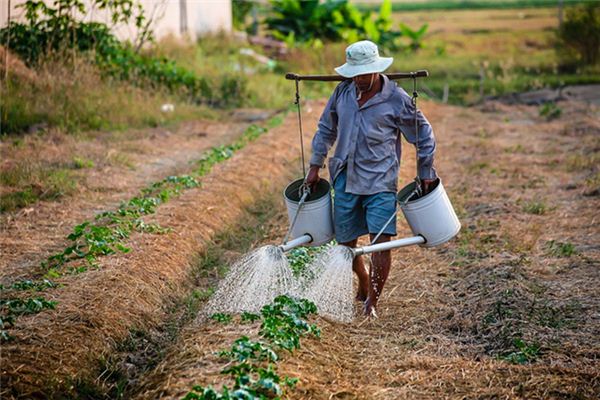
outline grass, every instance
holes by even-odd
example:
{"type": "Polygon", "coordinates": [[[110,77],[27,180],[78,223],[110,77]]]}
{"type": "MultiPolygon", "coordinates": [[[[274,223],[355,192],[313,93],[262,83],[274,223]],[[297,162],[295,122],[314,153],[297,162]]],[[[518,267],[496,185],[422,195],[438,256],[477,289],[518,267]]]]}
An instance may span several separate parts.
{"type": "Polygon", "coordinates": [[[573,255],[577,254],[576,248],[572,243],[566,242],[562,242],[551,240],[546,243],[546,247],[550,255],[557,257],[570,257],[573,255]]]}
{"type": "Polygon", "coordinates": [[[0,171],[0,184],[6,188],[6,192],[0,194],[0,212],[4,212],[22,208],[41,200],[54,200],[76,192],[79,179],[72,165],[49,166],[39,162],[23,161],[0,171]]]}
{"type": "Polygon", "coordinates": [[[547,205],[542,201],[531,201],[529,202],[525,202],[522,207],[523,211],[530,214],[538,215],[542,215],[546,213],[549,209],[547,205]]]}
{"type": "Polygon", "coordinates": [[[165,92],[154,90],[144,90],[122,82],[102,78],[97,68],[80,59],[70,65],[64,62],[48,60],[34,72],[29,71],[27,75],[14,71],[9,74],[8,80],[2,82],[0,101],[0,136],[12,135],[40,127],[46,128],[56,128],[64,132],[71,133],[94,130],[121,130],[138,127],[157,126],[172,123],[202,115],[210,116],[211,112],[203,112],[204,108],[190,105],[165,92]],[[172,103],[176,105],[173,112],[160,112],[163,103],[172,103]]]}
{"type": "MultiPolygon", "coordinates": [[[[392,6],[393,11],[408,11],[453,10],[510,9],[517,9],[539,7],[555,7],[557,3],[556,0],[462,0],[458,1],[454,0],[427,0],[423,1],[418,1],[394,2],[392,6]]],[[[357,1],[361,9],[374,10],[378,10],[379,6],[372,1],[357,1]]],[[[565,5],[569,5],[593,2],[595,0],[563,0],[565,5]]]]}

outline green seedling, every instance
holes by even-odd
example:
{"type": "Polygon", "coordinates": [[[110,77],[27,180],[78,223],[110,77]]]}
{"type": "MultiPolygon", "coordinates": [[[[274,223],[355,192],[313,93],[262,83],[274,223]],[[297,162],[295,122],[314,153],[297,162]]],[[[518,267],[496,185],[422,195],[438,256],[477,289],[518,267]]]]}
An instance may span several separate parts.
{"type": "Polygon", "coordinates": [[[295,388],[299,378],[281,376],[277,373],[275,364],[280,358],[276,351],[283,350],[292,351],[300,346],[300,336],[310,333],[318,337],[319,331],[317,327],[301,319],[316,313],[316,306],[307,300],[291,298],[287,296],[279,296],[270,304],[263,307],[260,314],[243,313],[242,318],[246,320],[262,319],[262,323],[258,335],[265,340],[250,340],[247,336],[243,336],[235,341],[231,348],[227,350],[220,351],[219,355],[230,360],[227,367],[220,372],[229,376],[234,382],[232,387],[225,386],[219,391],[211,387],[194,386],[184,399],[255,399],[280,398],[284,393],[284,387],[295,388]]]}
{"type": "Polygon", "coordinates": [[[220,313],[215,313],[211,315],[210,318],[211,319],[218,322],[226,324],[230,323],[232,321],[232,317],[230,314],[220,313]]]}
{"type": "Polygon", "coordinates": [[[504,355],[500,358],[513,364],[524,364],[528,363],[533,362],[539,357],[540,353],[540,348],[538,344],[529,344],[525,343],[522,339],[516,338],[513,342],[514,348],[515,346],[517,350],[504,355]]]}
{"type": "Polygon", "coordinates": [[[550,254],[556,257],[569,257],[577,253],[575,247],[572,243],[564,242],[558,242],[554,240],[547,241],[547,248],[550,254]]]}
{"type": "Polygon", "coordinates": [[[540,116],[544,117],[548,120],[550,120],[555,119],[560,117],[562,113],[562,109],[557,106],[555,102],[549,102],[544,104],[540,107],[539,114],[540,116]]]}
{"type": "Polygon", "coordinates": [[[544,202],[538,201],[531,201],[533,202],[528,202],[524,204],[522,208],[524,212],[526,212],[530,214],[541,215],[545,214],[548,210],[548,208],[544,202]]]}

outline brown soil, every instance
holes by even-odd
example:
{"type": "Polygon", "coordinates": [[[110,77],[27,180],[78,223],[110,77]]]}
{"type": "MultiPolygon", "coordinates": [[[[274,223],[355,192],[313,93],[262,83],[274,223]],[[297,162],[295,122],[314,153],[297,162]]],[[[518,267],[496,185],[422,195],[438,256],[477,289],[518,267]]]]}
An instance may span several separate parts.
{"type": "MultiPolygon", "coordinates": [[[[188,191],[157,209],[156,215],[147,220],[172,229],[171,233],[161,235],[137,234],[131,237],[128,244],[133,250],[129,253],[99,259],[100,269],[65,277],[59,280],[63,287],[45,292],[48,299],[58,301],[57,310],[19,318],[11,333],[16,339],[2,347],[2,382],[0,396],[41,397],[75,395],[77,383],[94,381],[101,372],[97,372],[101,361],[114,351],[117,343],[123,342],[132,330],[147,331],[161,325],[167,317],[166,305],[184,297],[194,258],[205,249],[215,234],[235,225],[242,214],[242,210],[261,196],[276,196],[289,178],[291,171],[298,172],[299,168],[296,118],[290,114],[281,126],[272,130],[239,152],[230,160],[214,167],[213,171],[202,179],[202,186],[188,191]]],[[[304,109],[309,132],[316,125],[316,111],[309,106],[304,109]]],[[[56,221],[61,217],[55,215],[52,220],[56,221]]]]}
{"type": "MultiPolygon", "coordinates": [[[[393,269],[380,304],[378,320],[357,319],[351,324],[339,324],[319,318],[315,319],[322,330],[322,339],[304,339],[302,349],[279,363],[279,373],[301,378],[297,389],[289,393],[289,399],[409,399],[522,398],[531,399],[600,398],[600,364],[599,276],[600,256],[598,214],[600,207],[597,185],[600,121],[598,108],[575,102],[562,102],[563,117],[550,122],[539,117],[538,108],[489,103],[475,110],[428,104],[423,109],[434,125],[438,141],[437,167],[464,227],[457,239],[437,249],[408,248],[395,252],[393,269]],[[510,362],[525,354],[531,357],[523,366],[510,362]],[[569,244],[576,250],[570,255],[569,244]]],[[[138,398],[181,398],[195,384],[219,386],[224,380],[218,373],[225,364],[214,353],[229,346],[240,335],[254,332],[253,328],[198,321],[187,329],[160,364],[143,379],[135,392],[138,398]]],[[[406,183],[412,177],[414,152],[406,151],[401,180],[406,183]]],[[[404,223],[399,223],[401,235],[410,234],[404,223]]]]}
{"type": "Polygon", "coordinates": [[[90,219],[99,212],[115,208],[121,202],[138,194],[140,189],[167,176],[190,172],[193,161],[199,159],[203,152],[213,146],[229,143],[241,134],[249,124],[239,119],[227,123],[196,121],[184,123],[177,128],[156,128],[123,133],[99,133],[89,140],[54,132],[42,137],[26,136],[17,149],[9,139],[0,143],[1,168],[7,168],[25,162],[35,162],[49,167],[71,161],[75,157],[93,160],[94,168],[77,170],[79,183],[75,194],[55,201],[41,201],[16,212],[0,214],[0,247],[2,251],[0,262],[0,283],[31,276],[46,257],[63,249],[67,243],[65,239],[75,225],[90,219]]]}

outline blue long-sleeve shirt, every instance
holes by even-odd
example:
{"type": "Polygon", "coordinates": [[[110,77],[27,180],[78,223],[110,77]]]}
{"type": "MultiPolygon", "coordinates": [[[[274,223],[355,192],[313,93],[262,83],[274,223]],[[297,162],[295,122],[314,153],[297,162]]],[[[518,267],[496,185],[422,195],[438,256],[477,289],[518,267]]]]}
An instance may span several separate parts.
{"type": "MultiPolygon", "coordinates": [[[[415,109],[410,96],[383,74],[383,86],[379,92],[359,107],[356,97],[357,93],[355,84],[350,80],[344,81],[337,86],[329,100],[321,116],[316,133],[312,141],[311,165],[323,166],[330,149],[337,140],[334,154],[329,160],[329,169],[332,182],[345,165],[347,169],[346,191],[353,194],[367,195],[383,192],[396,192],[401,154],[401,132],[409,143],[416,144],[416,136],[414,116],[415,109]]],[[[418,126],[418,174],[421,179],[433,179],[437,177],[433,164],[436,145],[432,127],[419,109],[417,113],[418,126]]]]}

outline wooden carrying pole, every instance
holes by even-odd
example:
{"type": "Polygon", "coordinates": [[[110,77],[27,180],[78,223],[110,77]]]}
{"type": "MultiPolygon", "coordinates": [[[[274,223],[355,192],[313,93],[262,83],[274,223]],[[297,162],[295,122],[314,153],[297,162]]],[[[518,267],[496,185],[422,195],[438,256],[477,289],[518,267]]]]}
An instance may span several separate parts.
{"type": "MultiPolygon", "coordinates": [[[[343,81],[352,78],[347,78],[340,75],[301,75],[293,73],[288,73],[284,76],[287,80],[306,81],[343,81]]],[[[422,77],[428,77],[429,75],[428,70],[420,70],[413,72],[389,73],[384,74],[391,80],[408,79],[412,79],[422,77]]]]}

